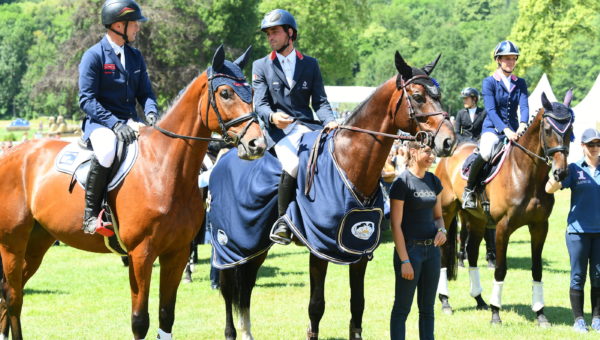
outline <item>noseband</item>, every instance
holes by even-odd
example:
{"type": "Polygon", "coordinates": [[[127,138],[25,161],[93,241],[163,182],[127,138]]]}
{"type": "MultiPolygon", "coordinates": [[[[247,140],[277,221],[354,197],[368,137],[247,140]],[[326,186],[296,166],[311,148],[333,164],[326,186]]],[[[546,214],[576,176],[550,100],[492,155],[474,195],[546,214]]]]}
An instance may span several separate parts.
{"type": "Polygon", "coordinates": [[[221,73],[216,73],[208,77],[208,87],[209,105],[207,105],[206,114],[206,122],[208,122],[208,115],[211,106],[217,117],[223,138],[202,137],[180,135],[161,128],[155,124],[152,126],[157,130],[166,135],[173,138],[177,138],[204,141],[223,141],[228,144],[237,145],[246,133],[252,122],[259,122],[255,112],[251,112],[226,122],[224,121],[216,103],[214,91],[212,84],[212,80],[219,77],[223,77],[231,79],[235,81],[243,83],[246,81],[245,78],[240,78],[221,73]],[[247,121],[242,130],[238,134],[230,133],[228,130],[234,125],[247,121]]]}

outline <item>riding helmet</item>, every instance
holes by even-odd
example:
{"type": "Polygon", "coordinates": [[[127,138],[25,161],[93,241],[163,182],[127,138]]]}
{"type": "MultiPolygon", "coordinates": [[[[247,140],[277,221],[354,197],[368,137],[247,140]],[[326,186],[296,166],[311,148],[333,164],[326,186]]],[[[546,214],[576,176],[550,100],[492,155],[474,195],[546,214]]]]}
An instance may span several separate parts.
{"type": "Polygon", "coordinates": [[[499,43],[498,44],[494,50],[494,59],[495,59],[500,56],[509,55],[514,55],[518,56],[520,55],[518,47],[512,42],[507,40],[506,40],[499,43]]]}
{"type": "Polygon", "coordinates": [[[296,38],[297,32],[297,25],[295,20],[292,14],[285,10],[281,9],[276,9],[267,13],[262,20],[261,25],[261,29],[263,32],[268,28],[278,26],[289,27],[293,29],[294,33],[293,40],[297,39],[296,38]]]}
{"type": "Polygon", "coordinates": [[[147,18],[142,15],[141,9],[137,3],[133,0],[107,0],[104,4],[102,8],[102,12],[101,16],[102,20],[102,24],[107,27],[116,22],[123,21],[139,21],[144,22],[148,20],[147,18]]]}
{"type": "Polygon", "coordinates": [[[469,97],[473,97],[477,99],[479,98],[479,93],[476,88],[468,87],[466,88],[464,88],[461,92],[461,96],[462,98],[469,97]]]}

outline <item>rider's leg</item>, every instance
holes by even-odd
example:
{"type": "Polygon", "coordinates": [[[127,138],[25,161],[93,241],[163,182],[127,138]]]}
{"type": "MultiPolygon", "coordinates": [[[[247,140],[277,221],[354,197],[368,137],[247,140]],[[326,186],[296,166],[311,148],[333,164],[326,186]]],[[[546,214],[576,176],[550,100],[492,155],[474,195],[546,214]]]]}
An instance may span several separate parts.
{"type": "Polygon", "coordinates": [[[481,135],[479,149],[479,153],[472,164],[466,186],[463,193],[463,209],[472,209],[476,208],[476,199],[474,190],[479,174],[485,163],[489,160],[494,147],[499,140],[498,136],[491,132],[486,132],[481,135]]]}
{"type": "Polygon", "coordinates": [[[98,128],[91,133],[90,138],[92,146],[95,155],[91,158],[90,167],[85,188],[85,201],[86,205],[84,213],[83,229],[85,233],[93,234],[96,230],[98,216],[101,210],[102,199],[105,191],[110,173],[110,167],[115,157],[116,143],[116,136],[109,128],[98,128]]]}
{"type": "MultiPolygon", "coordinates": [[[[299,144],[302,134],[311,131],[307,127],[301,124],[296,124],[287,134],[287,136],[278,142],[274,147],[278,158],[282,164],[283,169],[278,190],[278,210],[279,218],[285,214],[289,205],[295,196],[296,184],[296,179],[298,171],[298,166],[299,160],[297,154],[299,144]]],[[[280,218],[273,228],[270,239],[279,244],[289,244],[291,241],[291,232],[288,225],[284,220],[280,218]]]]}

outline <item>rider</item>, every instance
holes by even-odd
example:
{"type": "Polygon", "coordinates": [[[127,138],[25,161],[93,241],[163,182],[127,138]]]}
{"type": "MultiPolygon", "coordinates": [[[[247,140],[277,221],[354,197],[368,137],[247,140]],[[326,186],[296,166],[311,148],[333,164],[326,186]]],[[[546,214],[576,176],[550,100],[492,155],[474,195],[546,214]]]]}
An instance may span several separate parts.
{"type": "Polygon", "coordinates": [[[96,232],[103,235],[112,235],[111,231],[102,227],[98,217],[101,210],[101,204],[116,151],[117,139],[128,144],[136,139],[136,132],[127,124],[128,120],[139,121],[136,111],[136,99],[143,108],[148,123],[153,124],[158,118],[156,101],[147,72],[145,62],[140,52],[128,44],[134,42],[140,27],[140,23],[149,20],[142,13],[137,3],[132,0],[107,0],[102,7],[102,23],[107,29],[106,35],[100,41],[85,52],[79,66],[79,103],[86,116],[82,125],[84,142],[89,140],[94,151],[86,184],[84,221],[82,230],[86,233],[92,234],[96,232]]]}
{"type": "Polygon", "coordinates": [[[468,87],[461,91],[461,96],[463,100],[464,108],[457,112],[454,127],[456,134],[465,139],[469,139],[478,140],[481,133],[483,122],[486,116],[486,112],[485,109],[478,107],[479,93],[476,88],[468,87]]]}
{"type": "MultiPolygon", "coordinates": [[[[284,215],[294,195],[298,168],[298,160],[297,151],[302,134],[325,127],[331,129],[338,126],[326,96],[319,66],[316,59],[301,53],[293,47],[297,37],[297,26],[294,18],[287,10],[275,9],[265,15],[261,23],[261,30],[265,33],[272,51],[269,55],[253,63],[254,108],[265,124],[271,144],[275,143],[274,149],[283,167],[278,194],[278,211],[280,217],[284,215]],[[314,121],[310,103],[320,121],[314,121]]],[[[281,244],[289,244],[291,240],[291,232],[283,219],[279,219],[275,224],[271,233],[271,240],[281,244]]]]}
{"type": "Polygon", "coordinates": [[[528,92],[525,80],[512,74],[520,54],[518,48],[513,42],[507,40],[499,43],[494,50],[494,58],[497,63],[498,67],[494,74],[484,79],[482,85],[482,94],[487,115],[484,121],[479,146],[479,153],[472,164],[470,172],[463,195],[463,209],[476,209],[476,199],[474,191],[479,172],[483,166],[490,158],[495,146],[500,140],[501,135],[505,135],[511,142],[516,142],[521,134],[525,131],[529,117],[528,92]],[[517,108],[520,108],[520,120],[517,114],[517,108]]]}

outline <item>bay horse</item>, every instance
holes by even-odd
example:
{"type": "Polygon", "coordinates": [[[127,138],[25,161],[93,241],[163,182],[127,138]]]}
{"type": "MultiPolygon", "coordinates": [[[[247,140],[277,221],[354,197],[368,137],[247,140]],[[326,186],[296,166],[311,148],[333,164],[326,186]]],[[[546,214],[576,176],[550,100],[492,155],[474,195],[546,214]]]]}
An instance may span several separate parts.
{"type": "MultiPolygon", "coordinates": [[[[501,293],[507,270],[507,251],[510,235],[521,226],[528,225],[531,238],[531,249],[533,288],[532,309],[536,314],[537,324],[543,327],[549,327],[550,323],[544,314],[542,275],[542,252],[548,229],[548,220],[554,204],[554,196],[545,192],[544,187],[549,177],[549,170],[558,182],[567,175],[567,158],[572,132],[573,113],[568,107],[573,96],[569,90],[563,103],[552,103],[542,94],[542,107],[535,116],[531,124],[519,139],[517,143],[511,142],[503,163],[494,178],[486,185],[485,190],[490,205],[489,213],[484,212],[482,205],[478,203],[478,209],[461,209],[461,199],[466,182],[461,176],[461,168],[466,158],[473,153],[477,145],[470,143],[460,144],[452,156],[441,160],[435,171],[443,184],[442,203],[444,222],[450,227],[448,241],[442,248],[442,276],[446,268],[449,280],[455,278],[456,270],[456,236],[456,215],[459,214],[464,227],[468,228],[467,255],[470,268],[471,294],[476,300],[478,309],[488,309],[487,305],[480,295],[482,291],[477,268],[479,248],[489,217],[496,223],[496,262],[494,274],[494,285],[491,299],[492,323],[500,324],[501,293]]],[[[440,291],[443,309],[452,311],[446,296],[440,291]]]]}
{"type": "MultiPolygon", "coordinates": [[[[451,154],[456,138],[451,124],[440,103],[440,93],[436,82],[429,77],[440,57],[422,69],[409,66],[397,51],[394,62],[399,73],[377,88],[373,94],[357,108],[335,135],[334,140],[334,155],[338,165],[345,173],[359,195],[367,198],[372,196],[379,188],[382,170],[395,138],[401,138],[394,134],[400,129],[411,134],[421,131],[429,136],[432,146],[441,157],[451,154]]],[[[239,313],[239,324],[242,329],[242,339],[247,340],[253,339],[250,330],[250,306],[251,294],[257,278],[257,272],[267,255],[266,251],[257,256],[249,259],[245,263],[221,271],[221,289],[226,305],[226,318],[225,339],[230,340],[236,338],[236,330],[233,323],[232,304],[239,313]]],[[[318,340],[319,324],[325,310],[325,301],[324,292],[328,261],[310,253],[310,300],[308,310],[310,325],[307,331],[307,339],[318,340]]],[[[351,296],[350,340],[362,339],[362,320],[364,308],[364,278],[369,256],[364,255],[356,262],[349,265],[351,296]]],[[[263,226],[269,230],[275,219],[263,226]]]]}
{"type": "MultiPolygon", "coordinates": [[[[223,83],[221,78],[229,78],[250,90],[244,79],[234,79],[231,69],[240,74],[250,55],[251,47],[233,63],[225,60],[223,47],[219,46],[210,67],[191,82],[154,128],[142,126],[139,130],[139,156],[130,173],[119,186],[109,193],[108,201],[120,226],[120,237],[128,250],[130,287],[132,300],[131,327],[135,339],[145,339],[149,326],[148,304],[152,266],[158,256],[160,264],[159,326],[163,332],[172,333],[177,290],[189,253],[190,242],[200,227],[203,215],[203,201],[197,183],[198,175],[212,130],[218,132],[238,146],[238,154],[241,158],[252,159],[262,156],[266,147],[264,138],[251,104],[242,100],[232,86],[223,83]]],[[[56,154],[68,143],[62,141],[43,139],[22,144],[0,158],[0,250],[3,272],[2,298],[0,303],[1,331],[0,337],[8,338],[9,328],[13,339],[23,339],[20,319],[24,286],[39,267],[48,248],[57,240],[78,249],[100,253],[108,253],[102,236],[85,234],[81,229],[84,209],[84,192],[80,187],[68,192],[70,176],[53,170],[56,154]]]]}

